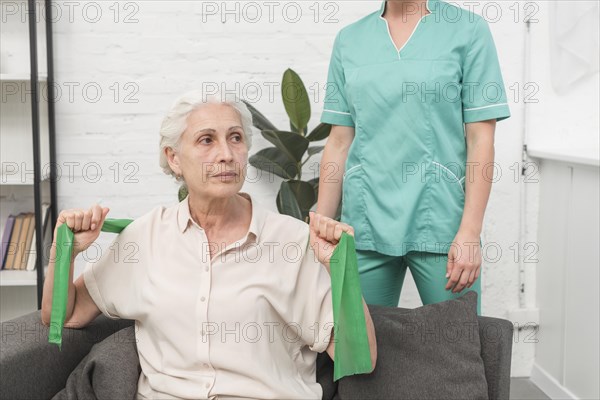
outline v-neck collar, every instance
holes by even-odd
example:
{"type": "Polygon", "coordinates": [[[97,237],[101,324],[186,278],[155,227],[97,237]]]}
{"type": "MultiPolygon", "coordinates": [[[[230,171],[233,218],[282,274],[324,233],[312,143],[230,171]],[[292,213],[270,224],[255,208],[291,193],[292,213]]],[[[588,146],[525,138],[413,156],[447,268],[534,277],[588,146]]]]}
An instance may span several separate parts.
{"type": "Polygon", "coordinates": [[[419,20],[408,38],[401,48],[397,48],[395,43],[392,37],[388,21],[383,17],[386,7],[387,0],[384,0],[381,5],[379,15],[379,19],[385,24],[390,42],[392,46],[396,51],[399,59],[401,59],[401,53],[404,48],[409,44],[414,34],[422,23],[423,19],[428,16],[434,14],[438,8],[436,2],[439,0],[426,0],[426,7],[429,13],[422,16],[419,20]]]}
{"type": "MultiPolygon", "coordinates": [[[[437,8],[435,4],[436,0],[427,0],[426,2],[426,6],[427,10],[431,13],[435,12],[437,8]]],[[[383,0],[380,7],[379,17],[383,19],[383,15],[385,11],[386,7],[387,0],[383,0]]]]}

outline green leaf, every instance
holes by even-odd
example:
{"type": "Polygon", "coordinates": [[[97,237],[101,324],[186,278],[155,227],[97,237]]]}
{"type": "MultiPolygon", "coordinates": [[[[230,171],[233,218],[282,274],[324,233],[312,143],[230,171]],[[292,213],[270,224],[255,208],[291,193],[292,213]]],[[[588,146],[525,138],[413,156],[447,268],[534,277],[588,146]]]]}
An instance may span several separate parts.
{"type": "Polygon", "coordinates": [[[282,95],[285,109],[291,122],[296,129],[297,132],[305,132],[311,113],[310,103],[306,89],[302,81],[296,72],[288,68],[284,73],[282,81],[282,95]]]}
{"type": "Polygon", "coordinates": [[[300,134],[305,137],[308,131],[308,128],[306,127],[304,128],[303,133],[299,132],[290,120],[290,131],[293,132],[300,134]]]}
{"type": "Polygon", "coordinates": [[[286,154],[276,147],[271,147],[259,151],[254,155],[249,158],[249,163],[256,168],[265,171],[272,173],[285,179],[294,179],[298,174],[298,164],[289,158],[286,154]]]}
{"type": "Polygon", "coordinates": [[[253,125],[260,130],[277,130],[277,128],[259,111],[249,103],[244,100],[243,102],[245,103],[252,115],[253,119],[253,125]]]}
{"type": "Polygon", "coordinates": [[[291,180],[287,182],[292,190],[296,198],[298,204],[303,214],[308,215],[308,212],[315,203],[316,202],[316,198],[313,186],[309,182],[298,180],[291,180]]]}
{"type": "Polygon", "coordinates": [[[311,142],[315,141],[319,141],[324,139],[328,137],[330,133],[331,129],[332,126],[329,124],[321,123],[311,132],[307,138],[311,142]]]}
{"type": "Polygon", "coordinates": [[[281,185],[280,190],[277,196],[277,203],[278,211],[282,214],[289,215],[300,220],[304,220],[303,218],[303,214],[298,203],[295,195],[291,187],[285,180],[281,185]]]}
{"type": "Polygon", "coordinates": [[[315,198],[319,197],[318,196],[319,178],[319,176],[308,181],[307,182],[314,188],[315,192],[315,198]]]}
{"type": "Polygon", "coordinates": [[[308,153],[309,157],[310,157],[321,152],[325,147],[326,146],[314,146],[308,148],[308,153]]]}
{"type": "Polygon", "coordinates": [[[308,181],[307,182],[313,187],[315,196],[315,199],[318,200],[319,181],[319,176],[308,181]]]}
{"type": "Polygon", "coordinates": [[[178,198],[179,202],[180,202],[185,199],[185,198],[188,194],[188,190],[186,186],[184,185],[182,185],[178,191],[178,198]]]}
{"type": "Polygon", "coordinates": [[[296,133],[291,132],[266,130],[261,132],[264,138],[273,144],[282,151],[285,152],[290,159],[300,162],[309,144],[308,140],[304,137],[296,133]]]}
{"type": "MultiPolygon", "coordinates": [[[[315,195],[315,203],[316,203],[318,199],[319,181],[319,177],[307,181],[311,186],[313,186],[315,195]]],[[[333,219],[340,221],[341,219],[342,206],[342,202],[341,201],[339,202],[335,217],[333,219]]]]}

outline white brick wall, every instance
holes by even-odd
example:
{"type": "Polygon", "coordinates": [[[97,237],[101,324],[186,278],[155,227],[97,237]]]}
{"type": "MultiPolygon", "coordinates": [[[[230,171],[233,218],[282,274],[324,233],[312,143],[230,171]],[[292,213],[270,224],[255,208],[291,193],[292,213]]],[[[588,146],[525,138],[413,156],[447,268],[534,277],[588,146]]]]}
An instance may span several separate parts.
{"type": "MultiPolygon", "coordinates": [[[[272,2],[274,9],[273,20],[269,20],[269,2],[256,2],[264,14],[258,23],[250,23],[255,16],[253,8],[236,23],[234,14],[228,14],[223,24],[221,14],[205,15],[202,10],[221,10],[225,2],[155,1],[127,2],[74,2],[71,9],[62,2],[55,2],[62,12],[55,25],[55,79],[61,90],[61,97],[56,108],[58,160],[61,165],[70,162],[78,163],[72,183],[66,175],[59,183],[59,208],[88,207],[96,201],[111,208],[110,217],[138,217],[160,203],[166,205],[176,202],[176,186],[171,178],[163,174],[158,165],[158,128],[163,115],[175,98],[189,88],[201,88],[203,83],[213,82],[230,89],[247,84],[257,85],[266,91],[270,85],[279,83],[284,70],[289,67],[298,72],[308,88],[318,84],[321,102],[334,35],[342,27],[379,8],[380,1],[298,2],[272,2]],[[102,174],[98,183],[82,177],[83,166],[98,163],[102,174]],[[283,12],[284,7],[300,7],[302,14],[298,23],[287,22],[283,12]],[[124,183],[124,173],[130,172],[125,163],[136,166],[135,177],[139,183],[124,183]],[[333,12],[337,22],[325,22],[323,18],[333,12]],[[103,91],[96,102],[92,102],[97,86],[103,91]],[[120,172],[118,180],[110,167],[116,163],[120,172]],[[97,22],[90,22],[96,19],[97,5],[102,13],[97,22]],[[314,21],[316,7],[320,10],[318,21],[314,21]],[[73,98],[69,97],[69,86],[74,87],[73,98]],[[126,15],[133,19],[132,23],[123,22],[126,15]],[[137,103],[125,102],[127,94],[137,103]]],[[[504,256],[497,262],[483,264],[483,314],[505,318],[508,310],[518,307],[518,269],[510,246],[518,241],[519,207],[518,185],[513,181],[510,166],[520,161],[520,133],[522,129],[522,100],[516,97],[511,104],[512,118],[497,125],[496,159],[503,171],[503,177],[494,185],[485,221],[484,241],[500,243],[504,256]]],[[[501,61],[507,90],[515,84],[522,86],[524,23],[522,10],[518,18],[507,2],[499,2],[503,15],[497,22],[490,21],[501,61]]],[[[278,89],[272,102],[264,94],[255,105],[283,129],[289,125],[278,89]]],[[[274,201],[280,182],[277,178],[274,183],[261,182],[245,185],[244,190],[249,192],[267,207],[276,210],[274,201]]],[[[530,346],[520,345],[513,366],[513,375],[528,375],[533,353],[530,346]]],[[[420,306],[420,299],[408,273],[400,305],[408,307],[420,306]]],[[[321,104],[314,104],[311,128],[316,125],[321,112],[321,104]]],[[[252,153],[263,148],[267,142],[256,134],[252,153]]],[[[481,13],[487,2],[475,4],[475,11],[481,13]]],[[[79,258],[75,275],[82,271],[83,263],[79,258]]],[[[295,18],[294,8],[289,8],[287,18],[295,18]]],[[[102,234],[104,244],[111,239],[110,235],[102,234]]],[[[488,17],[495,19],[494,9],[489,9],[488,17]]],[[[228,9],[234,9],[235,3],[227,2],[228,9]]]]}

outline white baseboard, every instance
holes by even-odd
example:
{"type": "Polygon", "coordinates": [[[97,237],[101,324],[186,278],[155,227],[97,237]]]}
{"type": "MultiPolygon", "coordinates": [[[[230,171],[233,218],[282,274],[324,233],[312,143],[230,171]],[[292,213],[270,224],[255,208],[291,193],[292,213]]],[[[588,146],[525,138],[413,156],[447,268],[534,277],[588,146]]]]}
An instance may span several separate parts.
{"type": "Polygon", "coordinates": [[[558,381],[535,362],[532,369],[530,380],[553,400],[564,399],[574,400],[578,398],[558,381]]]}

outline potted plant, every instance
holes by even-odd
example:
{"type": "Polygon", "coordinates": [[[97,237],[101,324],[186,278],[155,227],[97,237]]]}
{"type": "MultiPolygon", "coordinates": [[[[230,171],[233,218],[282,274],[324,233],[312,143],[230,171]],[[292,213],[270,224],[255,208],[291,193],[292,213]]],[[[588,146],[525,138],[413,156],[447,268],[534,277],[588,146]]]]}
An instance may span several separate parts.
{"type": "MultiPolygon", "coordinates": [[[[253,124],[273,146],[260,150],[249,158],[249,164],[260,170],[272,173],[284,179],[281,184],[276,200],[278,211],[283,214],[289,215],[301,220],[308,221],[308,213],[317,201],[319,180],[318,176],[308,180],[302,180],[302,168],[312,157],[323,150],[325,146],[315,146],[313,143],[326,139],[331,131],[331,125],[320,123],[308,133],[308,125],[311,114],[311,108],[309,98],[305,87],[298,74],[291,69],[287,69],[283,75],[281,88],[284,106],[290,121],[290,130],[280,130],[259,111],[248,102],[244,101],[253,117],[253,124]]],[[[179,192],[180,202],[188,194],[186,189],[183,185],[179,192]]],[[[341,209],[339,206],[335,218],[339,221],[341,209]]]]}

